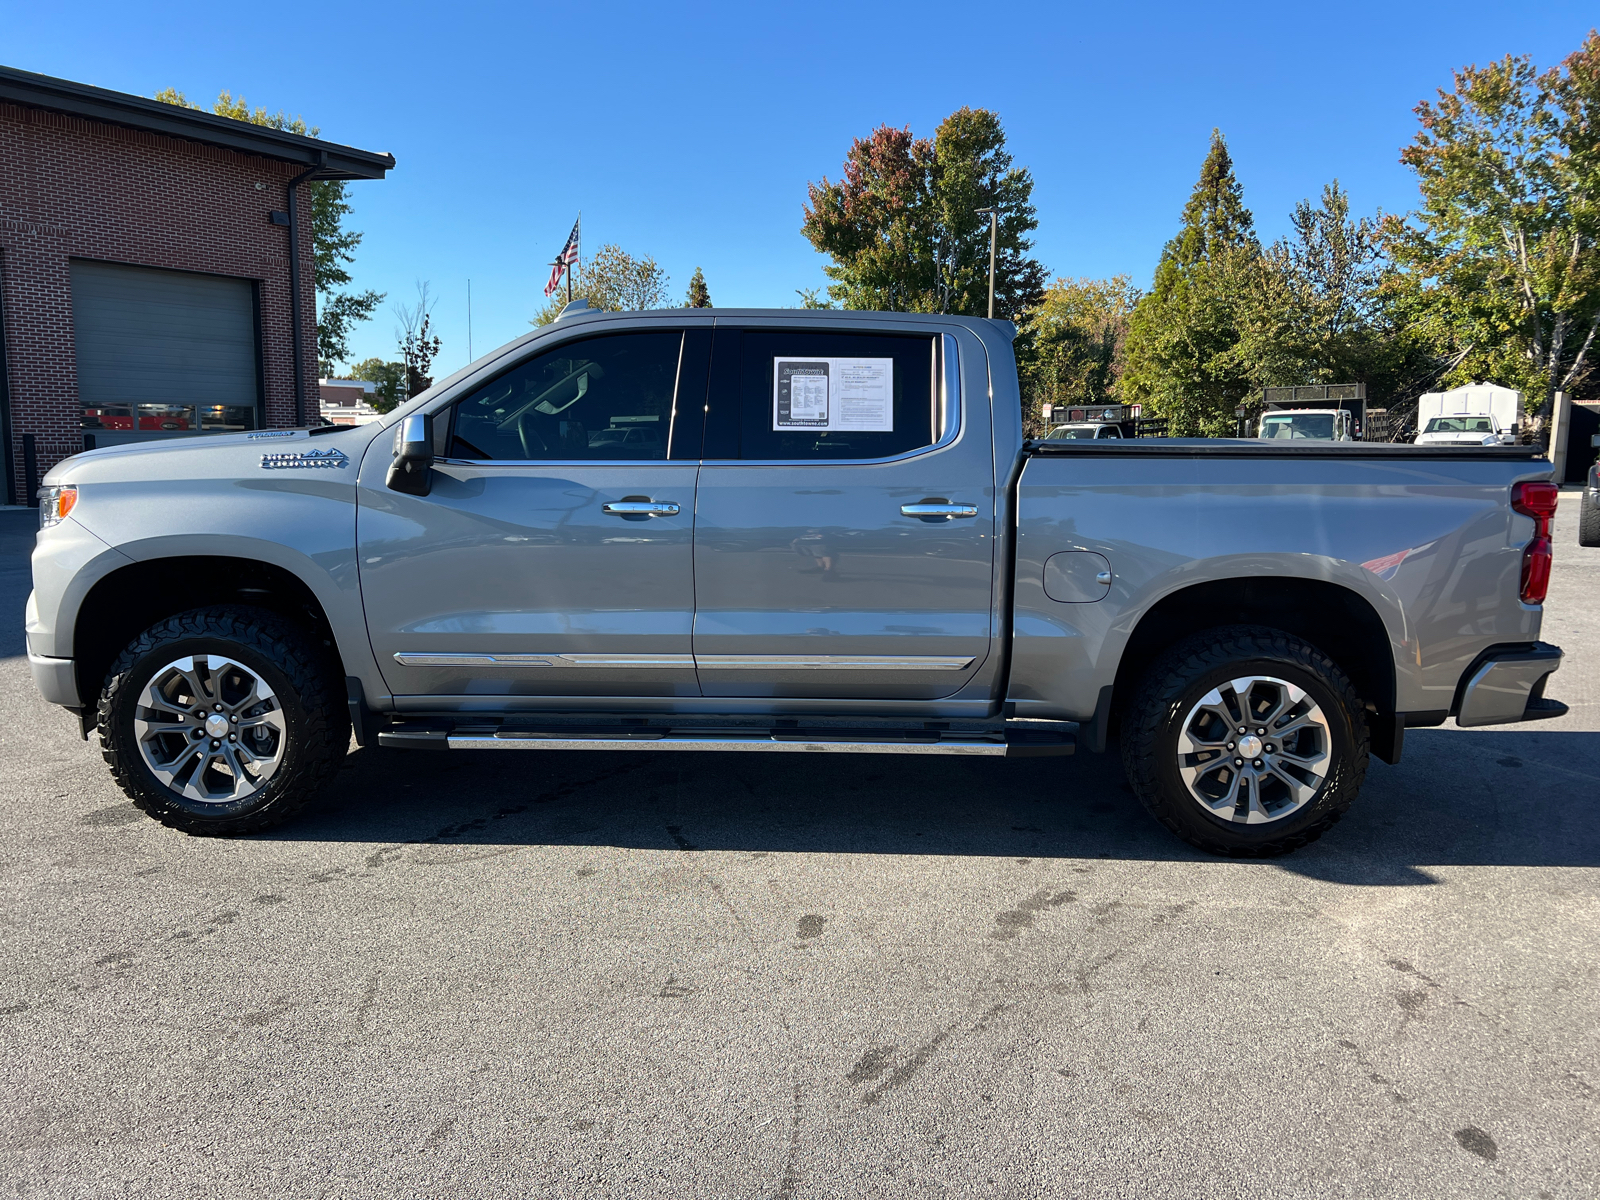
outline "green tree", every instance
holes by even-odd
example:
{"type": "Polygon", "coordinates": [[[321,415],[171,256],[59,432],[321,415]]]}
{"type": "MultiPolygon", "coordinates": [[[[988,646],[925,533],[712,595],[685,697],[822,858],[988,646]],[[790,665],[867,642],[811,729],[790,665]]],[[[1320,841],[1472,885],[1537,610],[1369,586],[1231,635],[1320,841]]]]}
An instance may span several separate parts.
{"type": "Polygon", "coordinates": [[[1364,383],[1369,399],[1395,416],[1409,406],[1446,369],[1434,337],[1405,309],[1391,284],[1395,271],[1388,256],[1383,217],[1351,217],[1348,195],[1336,180],[1325,187],[1317,205],[1302,199],[1291,215],[1292,234],[1270,246],[1249,283],[1242,312],[1239,357],[1256,368],[1261,385],[1346,382],[1364,383]]]}
{"type": "Polygon", "coordinates": [[[419,281],[417,285],[418,300],[414,306],[395,306],[397,322],[396,336],[404,373],[405,394],[407,398],[414,397],[433,385],[432,364],[442,349],[442,341],[431,329],[431,311],[437,300],[431,295],[429,282],[419,281]]]}
{"type": "Polygon", "coordinates": [[[1130,316],[1139,296],[1128,275],[1119,275],[1109,279],[1057,279],[1023,321],[1017,339],[1024,397],[1024,419],[1030,434],[1042,432],[1042,406],[1100,405],[1120,402],[1125,343],[1130,316]]]}
{"type": "Polygon", "coordinates": [[[1028,170],[1014,166],[998,116],[990,111],[963,107],[942,121],[932,140],[915,138],[908,129],[878,128],[867,138],[853,141],[839,182],[811,183],[801,231],[818,251],[831,256],[829,296],[846,308],[985,315],[988,295],[989,221],[975,209],[997,208],[996,314],[1017,321],[1044,293],[1045,268],[1030,256],[1030,233],[1038,225],[1031,199],[1033,180],[1028,170]]]}
{"type": "MultiPolygon", "coordinates": [[[[635,257],[614,244],[605,244],[573,276],[573,300],[586,299],[591,307],[608,311],[637,311],[667,307],[668,299],[668,275],[649,255],[635,257]]],[[[550,300],[530,324],[543,326],[556,319],[567,302],[563,287],[550,300]]]]}
{"type": "Polygon", "coordinates": [[[1488,66],[1456,70],[1453,89],[1416,108],[1421,128],[1400,157],[1418,176],[1423,206],[1407,220],[1391,218],[1386,225],[1393,257],[1402,271],[1390,288],[1421,326],[1460,356],[1452,379],[1490,378],[1522,389],[1547,416],[1555,391],[1580,389],[1591,372],[1600,322],[1600,35],[1593,31],[1560,66],[1539,73],[1527,56],[1509,56],[1488,66]]]}
{"type": "Polygon", "coordinates": [[[405,399],[405,362],[385,361],[376,357],[370,357],[357,363],[349,369],[348,378],[372,382],[377,385],[376,392],[371,402],[374,408],[381,413],[389,413],[405,399]]]}
{"type": "MultiPolygon", "coordinates": [[[[346,180],[317,180],[310,183],[315,288],[319,297],[317,334],[319,369],[325,376],[334,374],[335,364],[349,359],[348,338],[357,324],[370,318],[385,296],[372,290],[357,292],[341,290],[353,280],[345,267],[352,261],[364,234],[343,228],[344,219],[351,213],[346,180]]],[[[236,97],[224,89],[210,110],[217,115],[311,137],[320,135],[319,127],[308,127],[302,116],[289,116],[283,109],[271,114],[263,107],[252,108],[242,96],[236,97]]],[[[169,87],[156,93],[155,100],[204,112],[203,106],[189,101],[182,92],[169,87]]]]}
{"type": "Polygon", "coordinates": [[[1235,408],[1256,387],[1261,374],[1259,364],[1241,348],[1248,316],[1261,300],[1251,293],[1261,285],[1261,250],[1223,136],[1215,129],[1199,178],[1183,212],[1181,229],[1163,249],[1151,291],[1139,300],[1129,319],[1124,400],[1145,404],[1153,412],[1170,418],[1173,436],[1220,436],[1232,432],[1235,408]]]}
{"type": "Polygon", "coordinates": [[[713,307],[707,286],[701,268],[697,266],[690,281],[685,302],[685,307],[696,308],[709,308],[713,307]]]}

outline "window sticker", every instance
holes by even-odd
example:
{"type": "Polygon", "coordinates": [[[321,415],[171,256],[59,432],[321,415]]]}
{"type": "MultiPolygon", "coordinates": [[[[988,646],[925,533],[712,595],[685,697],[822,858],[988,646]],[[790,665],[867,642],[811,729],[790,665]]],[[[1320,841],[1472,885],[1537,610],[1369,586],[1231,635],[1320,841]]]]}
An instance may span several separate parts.
{"type": "Polygon", "coordinates": [[[893,432],[893,358],[774,358],[773,431],[808,429],[824,431],[893,432]]]}

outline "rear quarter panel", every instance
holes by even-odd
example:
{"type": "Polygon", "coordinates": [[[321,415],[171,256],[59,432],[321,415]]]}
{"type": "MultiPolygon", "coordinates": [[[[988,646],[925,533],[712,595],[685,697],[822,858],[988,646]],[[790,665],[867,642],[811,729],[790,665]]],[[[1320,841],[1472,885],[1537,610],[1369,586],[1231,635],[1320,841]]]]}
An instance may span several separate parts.
{"type": "Polygon", "coordinates": [[[1382,461],[1376,458],[1302,459],[1083,455],[1028,459],[1019,483],[1013,659],[1009,696],[1020,714],[1090,719],[1101,687],[1113,684],[1119,659],[1141,618],[1164,598],[1200,582],[1268,576],[1326,581],[1354,592],[1372,605],[1387,631],[1396,671],[1396,706],[1399,712],[1449,708],[1459,676],[1482,648],[1493,643],[1536,640],[1542,613],[1518,600],[1522,548],[1533,535],[1533,522],[1508,508],[1512,482],[1549,477],[1549,464],[1525,461],[1382,461]],[[1096,603],[1061,603],[1044,592],[1045,563],[1055,552],[1094,550],[1110,561],[1113,578],[1108,596],[1096,603]]]}

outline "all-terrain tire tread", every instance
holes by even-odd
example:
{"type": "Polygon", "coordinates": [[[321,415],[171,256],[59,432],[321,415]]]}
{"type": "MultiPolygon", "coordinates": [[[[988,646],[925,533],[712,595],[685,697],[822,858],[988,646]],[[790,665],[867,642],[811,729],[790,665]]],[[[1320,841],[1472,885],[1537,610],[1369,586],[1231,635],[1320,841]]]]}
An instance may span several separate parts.
{"type": "Polygon", "coordinates": [[[1586,547],[1600,547],[1600,502],[1592,501],[1586,492],[1580,495],[1580,512],[1578,538],[1580,545],[1586,547]]]}
{"type": "Polygon", "coordinates": [[[347,704],[332,688],[337,675],[326,655],[300,628],[269,610],[226,605],[195,609],[171,616],[150,627],[129,644],[110,667],[98,700],[96,720],[102,755],[119,787],[139,809],[165,825],[191,834],[228,836],[255,832],[277,825],[298,812],[342,764],[350,734],[347,704]],[[114,713],[131,669],[145,656],[172,642],[213,637],[230,639],[257,650],[291,681],[303,712],[295,753],[270,783],[277,796],[265,809],[226,819],[202,819],[163,804],[144,777],[145,768],[136,751],[119,752],[113,732],[114,713]]]}
{"type": "Polygon", "coordinates": [[[1125,771],[1130,786],[1151,814],[1176,836],[1210,853],[1231,857],[1272,857],[1292,852],[1314,842],[1341,819],[1359,791],[1368,763],[1369,737],[1363,705],[1348,677],[1327,655],[1285,632],[1257,626],[1226,626],[1188,638],[1156,660],[1138,687],[1123,723],[1121,745],[1125,771]],[[1173,799],[1163,795],[1155,746],[1182,693],[1197,676],[1209,670],[1256,657],[1282,658],[1319,677],[1333,692],[1348,716],[1353,744],[1348,758],[1335,764],[1318,806],[1325,809],[1316,821],[1282,837],[1245,846],[1234,845],[1178,822],[1171,810],[1173,799]]]}

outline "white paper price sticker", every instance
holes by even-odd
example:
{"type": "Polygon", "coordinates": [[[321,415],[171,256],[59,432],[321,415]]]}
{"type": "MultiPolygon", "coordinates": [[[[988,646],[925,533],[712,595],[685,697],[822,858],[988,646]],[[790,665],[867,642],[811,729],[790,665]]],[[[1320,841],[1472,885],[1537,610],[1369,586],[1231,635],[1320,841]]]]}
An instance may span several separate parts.
{"type": "Polygon", "coordinates": [[[893,432],[893,358],[786,358],[774,358],[773,431],[802,430],[829,431],[893,432]]]}

